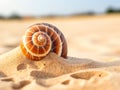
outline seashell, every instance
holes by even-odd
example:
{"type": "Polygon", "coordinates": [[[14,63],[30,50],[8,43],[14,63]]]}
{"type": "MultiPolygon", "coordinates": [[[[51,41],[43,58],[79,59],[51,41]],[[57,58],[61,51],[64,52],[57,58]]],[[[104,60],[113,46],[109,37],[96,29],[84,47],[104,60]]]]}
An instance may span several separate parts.
{"type": "Polygon", "coordinates": [[[64,57],[62,58],[67,58],[67,45],[66,40],[64,36],[60,30],[54,26],[50,24],[46,23],[39,23],[32,25],[28,27],[26,31],[24,36],[23,37],[22,41],[20,45],[21,49],[23,53],[28,59],[35,60],[40,60],[50,53],[50,52],[54,52],[55,53],[59,56],[64,57]]]}

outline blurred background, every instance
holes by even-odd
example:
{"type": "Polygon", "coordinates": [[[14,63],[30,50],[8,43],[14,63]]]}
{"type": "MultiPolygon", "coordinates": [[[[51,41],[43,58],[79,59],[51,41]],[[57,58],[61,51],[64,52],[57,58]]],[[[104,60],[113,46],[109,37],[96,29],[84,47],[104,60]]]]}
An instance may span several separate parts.
{"type": "Polygon", "coordinates": [[[45,22],[53,24],[61,30],[65,36],[67,40],[68,46],[68,56],[78,57],[83,58],[89,58],[97,60],[110,61],[114,60],[115,59],[119,59],[120,55],[120,4],[120,0],[106,0],[108,1],[100,0],[91,0],[93,1],[83,0],[55,0],[49,1],[51,0],[1,0],[0,3],[0,50],[0,54],[7,52],[16,47],[19,46],[22,36],[28,26],[34,23],[38,23],[45,22]]]}

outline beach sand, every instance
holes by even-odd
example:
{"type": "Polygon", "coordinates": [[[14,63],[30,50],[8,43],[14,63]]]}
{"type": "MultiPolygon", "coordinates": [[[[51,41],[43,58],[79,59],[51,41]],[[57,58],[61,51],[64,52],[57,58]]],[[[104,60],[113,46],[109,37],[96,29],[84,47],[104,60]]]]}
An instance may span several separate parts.
{"type": "Polygon", "coordinates": [[[119,43],[120,35],[120,14],[115,14],[117,15],[107,15],[89,16],[58,18],[50,18],[48,19],[44,18],[40,19],[22,20],[11,20],[0,21],[0,32],[1,30],[0,39],[1,39],[0,46],[0,90],[13,90],[17,89],[24,90],[76,90],[103,90],[107,89],[112,90],[119,90],[120,86],[120,41],[119,43]],[[38,23],[39,22],[45,22],[50,23],[54,25],[60,29],[66,37],[68,45],[68,55],[67,59],[58,56],[54,53],[49,53],[46,57],[39,61],[35,61],[29,60],[23,55],[19,46],[23,33],[24,34],[26,27],[34,23],[38,23]]]}

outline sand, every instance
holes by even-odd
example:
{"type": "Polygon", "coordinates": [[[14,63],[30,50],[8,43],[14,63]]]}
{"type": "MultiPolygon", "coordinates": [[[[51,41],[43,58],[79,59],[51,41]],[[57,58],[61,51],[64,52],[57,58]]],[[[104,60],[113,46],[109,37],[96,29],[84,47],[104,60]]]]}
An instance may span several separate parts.
{"type": "Polygon", "coordinates": [[[78,90],[103,90],[107,89],[112,90],[119,90],[120,86],[120,60],[119,56],[120,48],[119,49],[120,44],[119,40],[120,36],[119,37],[120,31],[119,32],[120,19],[120,15],[102,15],[100,16],[92,16],[64,18],[44,19],[29,20],[25,20],[17,21],[19,20],[7,21],[0,21],[0,28],[1,32],[2,32],[0,37],[2,42],[0,42],[0,54],[1,52],[0,59],[0,90],[13,90],[17,89],[22,90],[78,90]],[[67,40],[68,44],[68,58],[66,59],[63,58],[58,56],[54,53],[50,53],[43,59],[39,61],[32,61],[27,59],[23,54],[20,49],[19,45],[21,38],[24,33],[25,29],[28,25],[33,23],[36,22],[44,22],[52,23],[59,27],[64,34],[67,40]]]}

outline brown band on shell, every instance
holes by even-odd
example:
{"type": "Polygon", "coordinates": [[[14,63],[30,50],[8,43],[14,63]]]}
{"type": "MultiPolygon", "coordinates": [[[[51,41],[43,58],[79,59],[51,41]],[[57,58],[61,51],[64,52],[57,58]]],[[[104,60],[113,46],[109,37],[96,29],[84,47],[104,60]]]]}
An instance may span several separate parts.
{"type": "Polygon", "coordinates": [[[29,52],[28,53],[24,46],[22,43],[20,46],[24,55],[28,58],[32,60],[39,60],[43,58],[44,57],[39,57],[31,55],[29,52]]]}
{"type": "Polygon", "coordinates": [[[67,58],[67,50],[68,52],[67,47],[67,43],[64,36],[60,30],[57,30],[59,29],[54,26],[50,24],[46,23],[41,23],[48,26],[54,29],[60,37],[62,42],[62,51],[61,56],[65,58],[67,58]]]}

